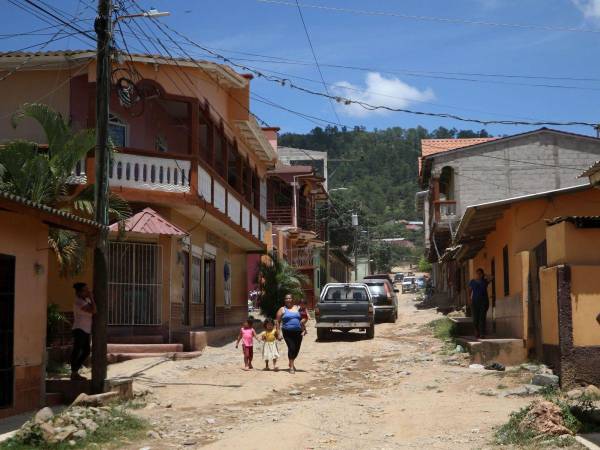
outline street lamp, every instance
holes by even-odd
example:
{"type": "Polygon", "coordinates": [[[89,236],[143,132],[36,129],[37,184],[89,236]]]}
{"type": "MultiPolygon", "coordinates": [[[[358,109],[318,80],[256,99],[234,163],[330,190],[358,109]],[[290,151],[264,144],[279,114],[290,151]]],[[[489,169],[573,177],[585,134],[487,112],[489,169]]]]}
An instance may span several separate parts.
{"type": "Polygon", "coordinates": [[[151,10],[145,11],[141,13],[119,16],[115,18],[115,24],[120,20],[135,18],[143,17],[148,18],[155,18],[169,16],[171,12],[162,12],[152,8],[151,10]]]}

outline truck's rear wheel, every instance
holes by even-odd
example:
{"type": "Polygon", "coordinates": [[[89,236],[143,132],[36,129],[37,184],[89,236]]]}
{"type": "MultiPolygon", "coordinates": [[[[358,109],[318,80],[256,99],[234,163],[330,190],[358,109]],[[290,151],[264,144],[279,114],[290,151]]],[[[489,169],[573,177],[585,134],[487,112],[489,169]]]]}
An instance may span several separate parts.
{"type": "Polygon", "coordinates": [[[323,341],[327,338],[329,334],[329,330],[322,328],[317,328],[317,340],[319,341],[323,341]]]}
{"type": "Polygon", "coordinates": [[[373,339],[375,334],[375,327],[373,323],[369,328],[366,329],[366,337],[369,339],[373,339]]]}

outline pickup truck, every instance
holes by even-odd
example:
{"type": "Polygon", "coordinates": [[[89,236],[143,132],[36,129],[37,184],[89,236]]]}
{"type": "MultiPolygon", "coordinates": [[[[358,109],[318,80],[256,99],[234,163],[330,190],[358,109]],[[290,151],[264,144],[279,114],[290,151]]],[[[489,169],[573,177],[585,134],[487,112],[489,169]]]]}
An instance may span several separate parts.
{"type": "Polygon", "coordinates": [[[317,339],[322,340],[326,338],[332,330],[349,331],[353,329],[365,330],[367,339],[373,339],[375,327],[373,299],[366,284],[362,283],[329,283],[324,286],[318,303],[315,308],[317,339]]]}

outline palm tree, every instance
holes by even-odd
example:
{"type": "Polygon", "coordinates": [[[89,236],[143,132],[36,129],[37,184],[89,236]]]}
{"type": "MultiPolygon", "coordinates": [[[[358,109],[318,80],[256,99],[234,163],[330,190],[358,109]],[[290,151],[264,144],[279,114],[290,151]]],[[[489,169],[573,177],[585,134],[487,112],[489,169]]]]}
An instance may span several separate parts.
{"type": "Polygon", "coordinates": [[[302,284],[308,282],[308,278],[293,267],[288,264],[285,260],[281,260],[276,256],[266,256],[267,260],[262,260],[258,267],[257,282],[261,287],[262,291],[260,307],[263,315],[267,317],[274,318],[278,310],[283,304],[283,300],[287,294],[292,294],[295,298],[299,298],[303,296],[302,284]]]}
{"type": "MultiPolygon", "coordinates": [[[[26,198],[33,201],[88,218],[92,218],[94,211],[93,195],[94,187],[90,185],[79,191],[69,185],[69,179],[72,175],[76,166],[95,145],[95,132],[88,129],[74,131],[58,112],[43,104],[25,104],[12,116],[12,123],[15,129],[24,118],[34,119],[42,126],[48,143],[48,150],[43,152],[35,142],[20,140],[9,141],[0,152],[0,189],[26,198]]],[[[49,233],[49,246],[56,255],[62,275],[76,275],[84,268],[85,240],[77,233],[60,229],[52,228],[49,233]]],[[[127,202],[117,195],[109,194],[109,215],[112,221],[122,221],[131,215],[131,210],[127,202]]]]}

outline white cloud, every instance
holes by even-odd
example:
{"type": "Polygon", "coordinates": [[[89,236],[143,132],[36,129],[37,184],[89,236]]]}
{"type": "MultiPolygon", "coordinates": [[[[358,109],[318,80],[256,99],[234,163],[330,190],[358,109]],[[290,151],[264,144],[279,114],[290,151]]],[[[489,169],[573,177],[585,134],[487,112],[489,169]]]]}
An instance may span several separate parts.
{"type": "Polygon", "coordinates": [[[585,18],[592,19],[600,19],[600,0],[571,0],[574,5],[582,12],[585,18]]]}
{"type": "MultiPolygon", "coordinates": [[[[365,87],[358,86],[346,81],[342,81],[335,83],[332,89],[334,95],[349,99],[367,103],[371,105],[381,105],[393,108],[406,108],[416,102],[430,101],[436,97],[430,88],[422,91],[404,82],[397,78],[386,78],[377,72],[369,72],[365,79],[365,87]]],[[[362,117],[372,114],[385,114],[389,112],[385,110],[376,110],[372,111],[365,109],[359,105],[355,104],[346,105],[338,102],[337,106],[339,111],[349,116],[362,117]]]]}

